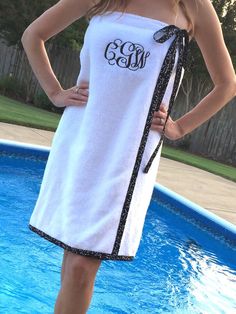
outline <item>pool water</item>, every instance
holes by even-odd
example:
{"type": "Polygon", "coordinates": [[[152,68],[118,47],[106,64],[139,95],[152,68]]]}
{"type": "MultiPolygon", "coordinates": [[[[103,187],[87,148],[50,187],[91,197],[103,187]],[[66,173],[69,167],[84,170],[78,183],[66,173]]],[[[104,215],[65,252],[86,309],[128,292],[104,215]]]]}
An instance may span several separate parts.
{"type": "MultiPolygon", "coordinates": [[[[152,199],[147,215],[140,245],[137,255],[133,262],[111,261],[104,261],[98,272],[92,302],[88,314],[112,314],[116,313],[143,314],[165,313],[184,314],[236,314],[236,248],[182,217],[176,210],[157,200],[152,199]]],[[[12,154],[1,154],[0,159],[0,252],[0,314],[9,314],[23,313],[32,314],[52,314],[60,283],[60,268],[62,260],[63,249],[42,238],[28,229],[28,224],[39,190],[46,161],[32,156],[23,157],[12,154]]]]}

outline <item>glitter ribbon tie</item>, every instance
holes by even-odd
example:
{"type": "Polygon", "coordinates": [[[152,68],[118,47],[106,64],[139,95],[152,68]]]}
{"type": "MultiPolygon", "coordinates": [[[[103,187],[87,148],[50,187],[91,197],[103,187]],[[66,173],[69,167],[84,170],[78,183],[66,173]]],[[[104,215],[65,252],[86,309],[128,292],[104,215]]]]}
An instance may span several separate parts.
{"type": "Polygon", "coordinates": [[[173,36],[175,36],[174,40],[171,43],[164,60],[157,81],[154,91],[150,108],[145,128],[144,133],[148,133],[150,129],[154,112],[159,110],[163,98],[167,88],[168,83],[175,65],[176,53],[178,49],[178,58],[176,68],[176,72],[172,91],[170,99],[166,117],[160,139],[148,162],[143,170],[144,173],[147,173],[164,139],[165,130],[166,124],[171,112],[177,94],[182,73],[182,68],[187,69],[187,57],[189,49],[189,36],[187,30],[181,29],[174,25],[169,25],[154,33],[153,38],[158,43],[164,43],[173,36]]]}

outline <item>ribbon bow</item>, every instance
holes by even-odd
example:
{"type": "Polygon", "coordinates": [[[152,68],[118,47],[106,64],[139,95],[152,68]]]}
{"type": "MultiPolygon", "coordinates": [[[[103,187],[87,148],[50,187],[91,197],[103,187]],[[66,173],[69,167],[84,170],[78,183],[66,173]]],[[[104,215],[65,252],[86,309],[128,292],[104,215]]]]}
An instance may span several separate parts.
{"type": "Polygon", "coordinates": [[[177,49],[178,49],[179,53],[176,69],[176,72],[172,91],[169,103],[169,106],[160,139],[148,162],[143,170],[144,173],[147,173],[164,139],[165,129],[167,121],[169,117],[177,94],[182,73],[182,68],[187,69],[187,59],[189,48],[189,36],[187,30],[181,29],[174,25],[169,25],[154,33],[153,38],[158,43],[163,43],[175,35],[175,37],[170,46],[163,62],[157,81],[154,91],[151,104],[149,111],[148,116],[145,127],[144,134],[147,136],[150,129],[154,111],[158,111],[159,109],[169,81],[172,72],[174,68],[175,61],[177,49]]]}

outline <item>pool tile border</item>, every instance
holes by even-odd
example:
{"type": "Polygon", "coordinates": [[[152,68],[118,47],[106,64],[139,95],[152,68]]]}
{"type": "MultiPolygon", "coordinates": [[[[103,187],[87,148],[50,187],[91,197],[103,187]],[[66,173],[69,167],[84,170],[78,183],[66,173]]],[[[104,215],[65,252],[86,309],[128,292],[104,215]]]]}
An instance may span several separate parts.
{"type": "Polygon", "coordinates": [[[218,216],[186,198],[163,186],[163,185],[156,183],[154,187],[152,198],[160,200],[172,206],[176,209],[176,212],[178,212],[187,218],[192,218],[195,222],[208,229],[212,233],[219,236],[223,236],[225,240],[231,244],[231,245],[236,246],[236,226],[233,224],[218,216]]]}

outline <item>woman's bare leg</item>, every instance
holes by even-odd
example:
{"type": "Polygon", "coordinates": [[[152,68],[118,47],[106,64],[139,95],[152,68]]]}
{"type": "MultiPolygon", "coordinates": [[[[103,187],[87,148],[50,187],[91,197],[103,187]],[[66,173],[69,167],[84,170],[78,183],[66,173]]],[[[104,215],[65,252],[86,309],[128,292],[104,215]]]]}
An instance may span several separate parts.
{"type": "Polygon", "coordinates": [[[64,253],[62,267],[61,280],[62,284],[55,305],[54,314],[85,314],[89,307],[92,297],[94,286],[95,278],[99,267],[101,263],[101,260],[91,257],[87,257],[79,255],[69,252],[64,253]]]}
{"type": "Polygon", "coordinates": [[[61,284],[62,286],[63,277],[64,279],[65,265],[66,259],[68,252],[67,250],[64,250],[63,258],[62,262],[61,271],[61,284]]]}

